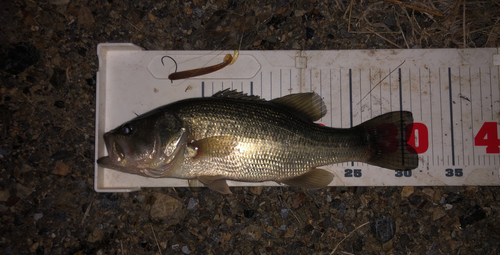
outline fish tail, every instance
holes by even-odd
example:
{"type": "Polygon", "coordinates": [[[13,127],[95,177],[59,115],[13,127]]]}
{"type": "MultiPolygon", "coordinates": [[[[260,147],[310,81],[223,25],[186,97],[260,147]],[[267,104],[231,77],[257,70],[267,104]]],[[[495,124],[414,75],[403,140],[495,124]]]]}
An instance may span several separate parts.
{"type": "Polygon", "coordinates": [[[413,130],[413,117],[411,112],[407,111],[396,111],[383,114],[359,125],[359,128],[364,129],[367,134],[369,146],[369,156],[365,163],[395,170],[408,170],[418,168],[418,155],[413,147],[407,143],[413,130]]]}

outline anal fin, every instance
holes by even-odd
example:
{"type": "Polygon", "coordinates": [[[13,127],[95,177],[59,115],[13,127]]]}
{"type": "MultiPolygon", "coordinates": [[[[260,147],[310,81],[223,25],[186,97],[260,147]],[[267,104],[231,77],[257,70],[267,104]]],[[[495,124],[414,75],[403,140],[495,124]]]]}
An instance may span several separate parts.
{"type": "Polygon", "coordinates": [[[209,188],[222,194],[232,194],[227,183],[225,178],[224,180],[224,176],[218,175],[216,176],[198,176],[197,179],[209,188]]]}
{"type": "Polygon", "coordinates": [[[317,189],[325,187],[329,185],[333,179],[333,174],[328,171],[322,169],[316,168],[312,168],[311,170],[299,176],[283,181],[281,182],[287,185],[304,188],[311,189],[317,189]]]}

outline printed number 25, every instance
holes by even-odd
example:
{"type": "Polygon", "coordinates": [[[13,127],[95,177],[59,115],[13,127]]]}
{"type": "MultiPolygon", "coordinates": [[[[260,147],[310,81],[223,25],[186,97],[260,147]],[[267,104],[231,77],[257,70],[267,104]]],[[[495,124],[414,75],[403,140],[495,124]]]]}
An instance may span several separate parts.
{"type": "Polygon", "coordinates": [[[480,129],[474,139],[474,145],[477,146],[486,146],[486,153],[491,154],[496,153],[500,153],[500,141],[498,138],[497,122],[485,122],[480,129]]]}

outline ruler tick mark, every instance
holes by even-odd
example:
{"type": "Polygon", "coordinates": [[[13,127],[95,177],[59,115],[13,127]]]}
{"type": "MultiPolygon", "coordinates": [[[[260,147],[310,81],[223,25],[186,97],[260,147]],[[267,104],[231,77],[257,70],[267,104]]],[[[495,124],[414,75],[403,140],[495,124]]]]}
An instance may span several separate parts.
{"type": "MultiPolygon", "coordinates": [[[[350,126],[352,129],[353,125],[353,115],[352,94],[352,69],[349,69],[349,92],[350,110],[350,126]]],[[[354,166],[354,162],[351,162],[352,166],[354,166]]]]}
{"type": "Polygon", "coordinates": [[[205,84],[206,83],[202,82],[202,97],[205,97],[205,84]]]}
{"type": "Polygon", "coordinates": [[[455,166],[455,160],[454,141],[454,132],[453,125],[454,127],[453,114],[453,110],[452,91],[452,87],[451,72],[451,68],[448,68],[448,72],[449,88],[449,94],[450,106],[450,110],[451,136],[451,143],[452,161],[452,165],[455,166]]]}
{"type": "Polygon", "coordinates": [[[441,137],[442,141],[441,143],[442,151],[443,165],[444,163],[444,154],[445,156],[444,149],[444,135],[443,116],[443,104],[442,91],[443,87],[441,83],[441,68],[438,68],[439,89],[440,114],[441,126],[441,137]]]}

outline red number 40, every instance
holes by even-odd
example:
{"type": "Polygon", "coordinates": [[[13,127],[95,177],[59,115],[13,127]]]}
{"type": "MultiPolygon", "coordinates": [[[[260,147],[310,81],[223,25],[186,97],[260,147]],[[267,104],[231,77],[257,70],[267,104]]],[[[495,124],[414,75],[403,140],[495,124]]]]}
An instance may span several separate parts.
{"type": "Polygon", "coordinates": [[[486,153],[500,153],[500,141],[498,138],[497,122],[485,122],[478,132],[474,139],[474,142],[475,146],[487,146],[486,149],[486,153]]]}

